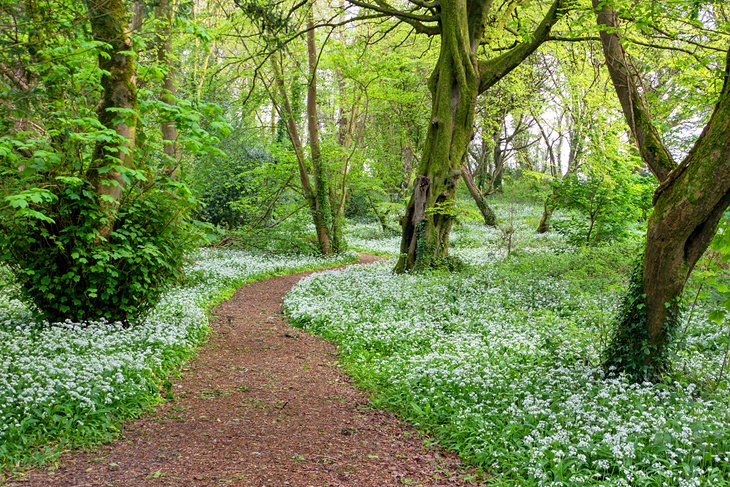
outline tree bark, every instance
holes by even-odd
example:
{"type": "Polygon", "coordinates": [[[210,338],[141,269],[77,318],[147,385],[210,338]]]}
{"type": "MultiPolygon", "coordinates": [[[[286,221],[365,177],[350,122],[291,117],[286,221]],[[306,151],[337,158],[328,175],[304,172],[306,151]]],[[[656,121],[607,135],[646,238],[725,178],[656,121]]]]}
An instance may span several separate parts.
{"type": "Polygon", "coordinates": [[[101,207],[105,214],[104,221],[100,222],[100,236],[106,239],[113,229],[118,204],[121,198],[124,184],[122,173],[122,167],[132,167],[135,142],[137,118],[137,94],[135,81],[136,67],[134,60],[126,5],[123,0],[86,0],[93,38],[107,45],[99,55],[98,60],[102,72],[101,85],[103,90],[102,99],[98,109],[98,118],[102,125],[115,131],[118,137],[115,141],[98,143],[93,154],[93,160],[89,173],[90,178],[94,183],[101,207]]]}
{"type": "Polygon", "coordinates": [[[491,0],[474,0],[466,2],[444,0],[439,3],[440,11],[440,55],[429,81],[429,87],[432,97],[431,121],[425,143],[424,152],[418,170],[415,187],[402,222],[403,229],[399,259],[394,270],[398,273],[432,267],[448,256],[449,235],[453,222],[456,187],[472,133],[477,95],[494,85],[517,66],[546,40],[552,27],[559,17],[558,9],[562,0],[555,0],[545,17],[535,31],[530,42],[522,44],[491,60],[481,62],[476,56],[492,4],[491,0]]]}
{"type": "MultiPolygon", "coordinates": [[[[155,10],[155,33],[157,40],[157,60],[163,71],[163,84],[159,99],[170,107],[174,107],[176,103],[176,97],[177,91],[173,66],[172,49],[172,27],[174,20],[174,9],[171,0],[158,0],[155,10]]],[[[165,172],[170,175],[175,175],[180,158],[180,147],[178,141],[178,133],[176,122],[169,117],[161,123],[161,130],[163,138],[163,149],[168,158],[168,163],[165,172]]]]}
{"type": "MultiPolygon", "coordinates": [[[[643,160],[660,182],[667,178],[668,174],[677,166],[674,160],[664,145],[656,128],[653,124],[643,96],[637,89],[638,82],[629,67],[629,63],[617,32],[618,24],[618,16],[608,2],[602,2],[603,6],[597,13],[597,21],[601,27],[600,36],[608,70],[623,111],[626,120],[637,144],[643,160]]],[[[593,5],[596,10],[599,6],[600,0],[593,0],[593,5]]]]}
{"type": "Polygon", "coordinates": [[[466,150],[472,135],[475,104],[478,91],[479,77],[475,54],[478,41],[472,46],[468,14],[464,5],[454,0],[447,0],[441,3],[441,48],[438,61],[429,81],[429,87],[432,97],[431,121],[415,187],[403,225],[403,236],[401,244],[401,256],[396,266],[396,272],[430,267],[448,255],[448,238],[454,218],[453,207],[457,184],[466,150]]]}
{"type": "Polygon", "coordinates": [[[730,203],[730,59],[730,49],[727,53],[723,88],[710,120],[690,152],[680,165],[670,169],[669,164],[674,164],[653,125],[626,67],[625,60],[617,54],[620,44],[615,29],[617,25],[616,14],[608,5],[598,12],[598,22],[613,32],[601,32],[601,39],[614,86],[624,109],[624,114],[644,160],[661,182],[654,196],[654,211],[649,220],[645,250],[631,281],[630,289],[624,299],[614,336],[606,352],[605,366],[613,371],[626,372],[633,380],[659,380],[668,367],[667,347],[678,324],[679,302],[687,279],[714,236],[723,213],[730,203]]]}
{"type": "Polygon", "coordinates": [[[501,144],[502,143],[501,136],[501,131],[496,131],[494,134],[494,147],[492,152],[493,170],[491,174],[490,181],[489,193],[503,192],[504,159],[505,159],[501,144]]]}
{"type": "Polygon", "coordinates": [[[320,250],[323,255],[331,255],[334,251],[332,243],[332,237],[330,229],[331,212],[329,197],[329,183],[322,159],[320,147],[319,124],[317,109],[317,52],[315,40],[315,33],[313,12],[314,4],[309,9],[307,24],[307,50],[309,77],[307,91],[307,122],[314,189],[315,204],[313,210],[313,218],[320,250]]]}
{"type": "Polygon", "coordinates": [[[537,233],[541,234],[546,233],[550,230],[550,219],[552,216],[554,209],[554,203],[556,199],[556,194],[554,188],[550,195],[547,196],[544,202],[544,207],[542,215],[537,228],[537,233]]]}
{"type": "Polygon", "coordinates": [[[679,302],[688,278],[714,236],[723,213],[730,203],[730,91],[726,77],[725,87],[712,117],[695,146],[682,164],[671,173],[665,185],[658,189],[653,213],[648,223],[647,240],[644,254],[624,303],[617,328],[607,354],[606,366],[625,372],[636,380],[658,380],[668,367],[666,349],[678,324],[679,302]]]}
{"type": "Polygon", "coordinates": [[[462,167],[462,176],[466,186],[470,194],[474,200],[487,226],[496,226],[496,216],[494,212],[488,204],[484,196],[475,183],[472,173],[468,166],[465,163],[462,167]]]}
{"type": "Polygon", "coordinates": [[[322,212],[318,210],[318,205],[315,190],[311,182],[301,138],[292,105],[287,94],[281,68],[272,58],[272,65],[274,73],[274,82],[276,83],[281,101],[279,108],[280,112],[280,119],[285,121],[286,129],[296,157],[298,166],[298,172],[303,194],[313,220],[320,250],[325,255],[331,254],[331,245],[322,216],[322,212]],[[324,227],[326,231],[321,231],[324,227]]]}

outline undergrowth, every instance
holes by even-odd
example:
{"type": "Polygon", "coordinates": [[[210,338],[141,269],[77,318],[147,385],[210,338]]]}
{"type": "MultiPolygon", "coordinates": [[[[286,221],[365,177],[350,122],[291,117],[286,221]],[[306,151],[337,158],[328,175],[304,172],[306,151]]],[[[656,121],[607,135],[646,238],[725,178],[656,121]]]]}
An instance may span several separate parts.
{"type": "Polygon", "coordinates": [[[163,400],[165,385],[178,366],[193,354],[208,332],[208,310],[226,299],[241,285],[267,277],[349,263],[357,260],[357,255],[351,252],[327,259],[312,257],[276,257],[224,250],[203,250],[186,270],[186,284],[166,293],[144,322],[133,326],[97,321],[51,323],[40,321],[19,301],[9,298],[6,292],[13,284],[7,271],[0,270],[0,343],[0,481],[4,472],[53,460],[61,451],[70,447],[87,447],[108,441],[118,434],[121,421],[138,416],[163,400]]]}
{"type": "Polygon", "coordinates": [[[591,485],[616,486],[730,485],[730,410],[727,405],[730,386],[724,364],[728,331],[707,319],[713,303],[702,299],[682,319],[683,329],[671,351],[674,368],[663,384],[633,384],[624,376],[606,377],[602,367],[602,353],[612,336],[611,326],[640,246],[631,240],[590,247],[571,247],[558,235],[539,236],[534,233],[537,212],[525,206],[516,222],[516,251],[507,256],[495,230],[464,224],[452,237],[452,252],[471,265],[459,273],[435,272],[398,276],[391,273],[393,262],[315,275],[299,283],[285,299],[285,310],[292,323],[340,345],[342,363],[361,385],[373,391],[374,403],[404,417],[483,470],[492,485],[591,485]]]}

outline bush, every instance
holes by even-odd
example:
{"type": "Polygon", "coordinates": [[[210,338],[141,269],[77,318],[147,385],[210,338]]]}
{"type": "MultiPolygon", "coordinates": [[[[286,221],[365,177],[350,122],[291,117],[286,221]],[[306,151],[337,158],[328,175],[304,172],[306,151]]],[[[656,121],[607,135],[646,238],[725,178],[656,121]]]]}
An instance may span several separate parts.
{"type": "Polygon", "coordinates": [[[67,319],[78,321],[104,318],[111,321],[126,321],[140,317],[157,302],[162,292],[180,276],[186,252],[195,242],[185,217],[190,204],[184,189],[179,184],[169,191],[159,186],[144,190],[130,189],[121,203],[113,230],[107,239],[101,236],[99,229],[105,216],[98,204],[98,197],[88,181],[75,178],[68,178],[48,192],[44,200],[32,206],[37,214],[4,219],[0,225],[0,259],[6,263],[18,284],[19,298],[32,305],[47,321],[60,321],[67,319]]]}
{"type": "Polygon", "coordinates": [[[232,229],[259,224],[267,224],[278,219],[281,214],[287,214],[295,204],[299,204],[301,198],[295,192],[288,188],[289,182],[295,169],[289,161],[279,160],[266,150],[231,136],[225,143],[229,153],[225,158],[217,157],[200,159],[195,172],[193,186],[202,204],[197,216],[202,220],[227,229],[232,229]]]}
{"type": "Polygon", "coordinates": [[[260,228],[254,231],[245,229],[231,231],[229,235],[233,237],[229,246],[234,249],[269,253],[269,254],[294,256],[299,255],[321,255],[312,223],[306,212],[301,212],[275,226],[267,228],[260,228]]]}
{"type": "Polygon", "coordinates": [[[557,207],[568,211],[569,218],[564,220],[557,219],[552,223],[555,229],[566,236],[571,244],[591,244],[626,238],[630,234],[631,226],[639,222],[643,217],[640,204],[652,190],[651,182],[641,175],[630,173],[601,173],[588,171],[585,175],[568,174],[561,180],[554,181],[557,207]]]}

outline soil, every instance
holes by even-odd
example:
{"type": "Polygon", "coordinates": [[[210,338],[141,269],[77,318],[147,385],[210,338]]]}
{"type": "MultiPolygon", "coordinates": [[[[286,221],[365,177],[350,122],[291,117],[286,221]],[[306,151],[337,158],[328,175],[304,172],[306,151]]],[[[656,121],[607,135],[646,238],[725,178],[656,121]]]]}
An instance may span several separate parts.
{"type": "MultiPolygon", "coordinates": [[[[436,486],[472,485],[472,471],[463,467],[456,455],[425,445],[423,437],[391,414],[371,408],[368,394],[357,388],[338,366],[336,346],[289,326],[279,310],[284,294],[308,272],[264,280],[244,287],[215,311],[212,333],[197,355],[172,382],[174,398],[157,408],[153,414],[124,425],[120,440],[92,451],[75,451],[63,455],[55,467],[32,470],[16,482],[36,486],[127,486],[150,485],[194,486],[221,485],[254,486],[384,486],[413,485],[436,486]]],[[[376,257],[362,256],[363,263],[373,262],[376,257]]]]}

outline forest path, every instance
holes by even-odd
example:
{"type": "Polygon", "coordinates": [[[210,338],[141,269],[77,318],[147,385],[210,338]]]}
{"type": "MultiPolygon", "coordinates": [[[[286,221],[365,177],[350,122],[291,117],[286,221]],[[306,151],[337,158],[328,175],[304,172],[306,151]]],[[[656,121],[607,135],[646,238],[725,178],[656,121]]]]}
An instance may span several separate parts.
{"type": "MultiPolygon", "coordinates": [[[[182,376],[173,380],[174,399],[158,407],[154,413],[124,425],[122,439],[89,452],[77,451],[62,455],[57,469],[28,471],[22,485],[125,486],[154,485],[190,486],[219,485],[259,486],[387,486],[406,485],[445,486],[470,484],[457,456],[435,448],[427,448],[415,430],[388,413],[370,408],[367,394],[353,386],[351,380],[338,368],[336,346],[289,326],[279,310],[285,293],[308,272],[269,279],[246,285],[216,309],[209,340],[200,348],[198,356],[183,368],[182,376]]],[[[362,255],[361,263],[373,263],[377,257],[362,255]]]]}

